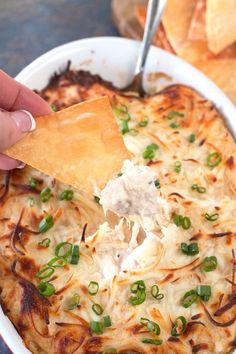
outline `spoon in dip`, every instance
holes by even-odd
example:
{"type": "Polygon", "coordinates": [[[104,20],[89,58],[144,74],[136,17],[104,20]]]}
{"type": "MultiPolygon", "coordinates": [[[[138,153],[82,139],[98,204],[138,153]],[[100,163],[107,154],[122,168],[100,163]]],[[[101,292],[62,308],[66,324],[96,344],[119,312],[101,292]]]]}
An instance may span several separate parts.
{"type": "Polygon", "coordinates": [[[146,93],[143,87],[143,77],[146,61],[153,37],[160,23],[161,16],[164,10],[166,4],[166,0],[149,0],[147,10],[147,14],[144,31],[143,38],[140,48],[135,68],[134,73],[134,77],[132,81],[129,85],[122,89],[125,92],[133,92],[138,93],[142,98],[146,93]]]}

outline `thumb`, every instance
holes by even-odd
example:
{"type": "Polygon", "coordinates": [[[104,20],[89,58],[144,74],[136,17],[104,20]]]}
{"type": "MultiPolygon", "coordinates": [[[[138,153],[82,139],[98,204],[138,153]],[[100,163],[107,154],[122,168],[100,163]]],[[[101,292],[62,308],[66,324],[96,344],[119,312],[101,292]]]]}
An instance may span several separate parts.
{"type": "Polygon", "coordinates": [[[35,129],[35,121],[32,115],[28,111],[22,110],[12,112],[8,112],[0,109],[0,151],[3,151],[9,147],[14,144],[22,138],[23,138],[26,133],[35,129]]]}

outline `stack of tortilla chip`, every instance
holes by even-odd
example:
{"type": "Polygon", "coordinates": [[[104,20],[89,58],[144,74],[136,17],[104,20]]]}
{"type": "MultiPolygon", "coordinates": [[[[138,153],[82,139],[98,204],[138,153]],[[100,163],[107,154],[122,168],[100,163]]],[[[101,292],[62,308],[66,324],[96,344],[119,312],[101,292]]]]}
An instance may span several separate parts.
{"type": "MultiPolygon", "coordinates": [[[[154,39],[154,44],[176,54],[194,65],[201,70],[208,76],[236,103],[236,0],[167,0],[167,7],[163,16],[162,23],[154,39]]],[[[140,24],[144,27],[146,12],[146,7],[142,5],[137,5],[135,9],[135,14],[140,24]]]]}

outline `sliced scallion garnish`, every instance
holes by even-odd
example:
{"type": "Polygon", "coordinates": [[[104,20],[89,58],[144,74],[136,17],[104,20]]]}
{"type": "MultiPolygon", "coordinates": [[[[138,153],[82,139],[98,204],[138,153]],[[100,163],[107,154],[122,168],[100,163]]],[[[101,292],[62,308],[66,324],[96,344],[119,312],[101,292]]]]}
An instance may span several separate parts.
{"type": "Polygon", "coordinates": [[[212,168],[217,166],[221,163],[222,159],[222,155],[218,152],[214,152],[210,154],[209,154],[206,161],[208,166],[212,168]]]}
{"type": "Polygon", "coordinates": [[[89,294],[93,296],[97,294],[99,289],[99,285],[98,282],[92,281],[91,280],[88,286],[88,290],[89,294]]]}
{"type": "Polygon", "coordinates": [[[129,127],[128,122],[127,120],[121,120],[119,124],[120,127],[120,131],[122,135],[123,135],[129,132],[130,131],[129,127]]]}
{"type": "Polygon", "coordinates": [[[159,292],[159,289],[158,284],[157,286],[156,284],[152,286],[151,289],[151,294],[155,299],[160,300],[164,298],[164,294],[163,294],[159,292]]]}
{"type": "Polygon", "coordinates": [[[163,342],[164,341],[159,339],[143,338],[142,341],[142,343],[156,345],[161,345],[163,342]]]}
{"type": "Polygon", "coordinates": [[[99,304],[93,304],[92,306],[92,310],[93,310],[95,314],[100,315],[102,314],[104,310],[102,306],[99,304]]]}
{"type": "Polygon", "coordinates": [[[55,255],[58,257],[62,257],[66,258],[70,256],[72,254],[72,250],[73,246],[71,243],[67,242],[62,242],[56,246],[55,251],[55,255]]]}
{"type": "Polygon", "coordinates": [[[78,293],[74,293],[68,305],[68,310],[72,310],[76,308],[78,305],[79,307],[80,301],[80,295],[78,293]]]}
{"type": "Polygon", "coordinates": [[[209,257],[205,257],[201,265],[201,270],[204,272],[210,272],[216,269],[217,267],[218,261],[217,263],[217,258],[215,256],[211,256],[209,257]]]}
{"type": "Polygon", "coordinates": [[[215,213],[211,215],[207,213],[205,213],[205,216],[204,214],[206,220],[210,221],[214,221],[218,220],[219,216],[219,214],[217,213],[215,213]]]}
{"type": "Polygon", "coordinates": [[[180,225],[183,229],[188,230],[191,226],[191,221],[189,217],[185,216],[183,217],[182,215],[174,214],[173,220],[176,226],[180,227],[180,225]]]}
{"type": "Polygon", "coordinates": [[[44,233],[49,230],[49,229],[53,227],[54,223],[54,221],[52,215],[49,214],[47,215],[40,221],[39,226],[39,231],[40,233],[44,233]]]}
{"type": "Polygon", "coordinates": [[[51,104],[51,107],[52,111],[56,112],[58,110],[56,104],[51,104]]]}
{"type": "Polygon", "coordinates": [[[129,131],[129,134],[133,136],[137,136],[139,133],[139,131],[137,129],[133,128],[132,127],[129,131]]]}
{"type": "Polygon", "coordinates": [[[159,147],[157,144],[153,143],[152,143],[148,145],[145,150],[144,150],[142,155],[144,159],[153,159],[155,157],[156,153],[156,152],[159,147]]]}
{"type": "Polygon", "coordinates": [[[176,337],[181,335],[186,331],[187,325],[187,321],[184,316],[178,316],[173,323],[171,331],[171,335],[176,337]]]}
{"type": "Polygon", "coordinates": [[[103,317],[104,325],[106,327],[111,327],[112,325],[111,319],[109,315],[107,315],[103,317]]]}
{"type": "Polygon", "coordinates": [[[140,320],[141,324],[145,325],[149,331],[150,332],[156,335],[159,335],[161,330],[160,331],[160,327],[157,323],[150,320],[146,318],[141,317],[140,320]]]}
{"type": "Polygon", "coordinates": [[[60,194],[59,200],[60,199],[61,200],[71,201],[73,199],[74,195],[74,194],[73,190],[69,189],[65,190],[60,194]]]}
{"type": "Polygon", "coordinates": [[[202,193],[201,194],[206,192],[206,188],[198,185],[197,184],[193,184],[191,187],[192,190],[196,190],[198,193],[202,193]]]}
{"type": "Polygon", "coordinates": [[[46,267],[42,269],[35,274],[35,278],[36,277],[40,279],[43,279],[48,278],[53,274],[55,270],[51,267],[50,266],[46,267]]]}
{"type": "Polygon", "coordinates": [[[55,289],[54,285],[48,282],[42,281],[38,286],[39,293],[44,296],[46,297],[50,297],[51,296],[55,293],[55,289]]]}
{"type": "Polygon", "coordinates": [[[78,245],[74,245],[73,247],[71,259],[70,263],[74,265],[78,264],[80,256],[79,246],[78,245]]]}
{"type": "Polygon", "coordinates": [[[48,202],[52,195],[51,190],[51,189],[47,187],[43,189],[40,194],[40,198],[43,203],[44,203],[48,202]]]}
{"type": "Polygon", "coordinates": [[[179,161],[176,161],[174,165],[174,170],[176,173],[180,173],[182,165],[183,164],[179,161]]]}
{"type": "Polygon", "coordinates": [[[181,250],[183,254],[184,252],[184,254],[189,256],[193,256],[199,253],[199,251],[198,244],[196,243],[191,243],[188,245],[185,243],[181,243],[181,250]]]}
{"type": "Polygon", "coordinates": [[[128,109],[126,105],[121,103],[117,103],[115,107],[113,109],[115,114],[117,118],[121,120],[128,121],[132,118],[131,117],[128,111],[128,109]]]}
{"type": "Polygon", "coordinates": [[[62,257],[57,257],[57,256],[53,258],[48,262],[48,266],[55,268],[63,268],[67,263],[67,262],[66,258],[62,257]]]}
{"type": "Polygon", "coordinates": [[[146,288],[145,283],[141,280],[139,280],[130,285],[130,289],[133,294],[135,294],[135,296],[131,296],[129,299],[129,302],[133,305],[135,306],[140,304],[144,302],[146,298],[146,288]]]}
{"type": "Polygon", "coordinates": [[[38,243],[39,246],[42,246],[46,248],[49,247],[49,246],[51,242],[52,241],[48,238],[44,238],[41,242],[38,243]]]}
{"type": "Polygon", "coordinates": [[[181,303],[184,308],[187,308],[191,306],[191,305],[197,301],[198,297],[198,295],[196,291],[195,290],[191,290],[187,292],[186,292],[181,300],[181,303]]]}
{"type": "Polygon", "coordinates": [[[38,183],[39,183],[37,179],[32,176],[29,176],[28,179],[29,184],[32,188],[36,189],[38,185],[38,183]]]}
{"type": "Polygon", "coordinates": [[[105,349],[102,353],[103,354],[117,354],[117,350],[114,348],[109,348],[105,349]]]}
{"type": "Polygon", "coordinates": [[[28,206],[33,207],[35,203],[35,199],[33,197],[29,197],[28,200],[28,206]]]}
{"type": "Polygon", "coordinates": [[[170,120],[177,117],[184,117],[184,113],[176,111],[169,111],[167,115],[167,118],[170,120]]]}
{"type": "Polygon", "coordinates": [[[207,285],[198,285],[196,289],[197,295],[204,301],[208,301],[210,299],[211,295],[211,286],[207,285]]]}
{"type": "Polygon", "coordinates": [[[176,129],[180,127],[180,125],[175,122],[173,122],[169,125],[172,129],[176,129]]]}
{"type": "Polygon", "coordinates": [[[103,334],[103,329],[104,331],[103,324],[101,322],[95,321],[91,321],[90,324],[90,330],[94,333],[99,334],[103,334]]]}
{"type": "Polygon", "coordinates": [[[191,134],[188,139],[189,142],[192,143],[195,141],[195,134],[191,134]]]}
{"type": "Polygon", "coordinates": [[[141,127],[146,127],[147,126],[149,121],[148,117],[145,117],[145,119],[141,121],[138,122],[138,125],[141,127]]]}
{"type": "Polygon", "coordinates": [[[158,189],[162,188],[161,187],[160,180],[158,179],[157,178],[154,182],[155,187],[158,189]]]}

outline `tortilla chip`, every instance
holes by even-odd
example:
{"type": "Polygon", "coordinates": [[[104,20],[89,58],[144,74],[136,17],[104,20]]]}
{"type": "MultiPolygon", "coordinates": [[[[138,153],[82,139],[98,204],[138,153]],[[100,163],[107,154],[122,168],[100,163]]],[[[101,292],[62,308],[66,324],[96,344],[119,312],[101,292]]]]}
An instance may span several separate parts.
{"type": "Polygon", "coordinates": [[[206,10],[206,0],[197,0],[197,2],[192,16],[188,33],[188,39],[194,41],[206,41],[206,22],[205,18],[206,10]]]}
{"type": "Polygon", "coordinates": [[[236,105],[236,60],[229,59],[229,60],[225,59],[219,60],[215,59],[215,60],[204,61],[196,64],[197,67],[202,71],[218,85],[229,97],[236,105]]]}
{"type": "Polygon", "coordinates": [[[206,19],[206,29],[209,49],[214,53],[217,54],[221,52],[225,48],[236,41],[236,0],[207,0],[206,19]]]}
{"type": "Polygon", "coordinates": [[[63,182],[88,193],[93,193],[93,182],[100,188],[104,187],[108,180],[112,178],[121,168],[124,160],[129,157],[112,111],[108,97],[103,97],[97,99],[86,101],[49,115],[36,118],[37,128],[20,141],[5,152],[9,156],[19,160],[63,182]]]}

